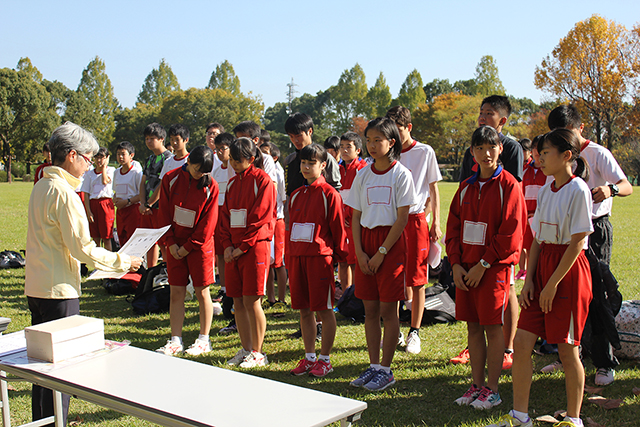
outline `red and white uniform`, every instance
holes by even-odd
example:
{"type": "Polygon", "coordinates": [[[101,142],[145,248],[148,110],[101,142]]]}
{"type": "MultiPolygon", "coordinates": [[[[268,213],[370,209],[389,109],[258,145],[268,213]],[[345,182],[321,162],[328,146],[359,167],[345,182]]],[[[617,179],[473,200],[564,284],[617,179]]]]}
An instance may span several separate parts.
{"type": "MultiPolygon", "coordinates": [[[[138,168],[134,168],[134,163],[125,174],[122,171],[122,167],[118,168],[114,175],[113,185],[115,197],[126,200],[138,196],[142,174],[142,170],[138,162],[138,168]]],[[[116,222],[120,244],[123,245],[127,242],[134,232],[139,227],[140,221],[139,203],[134,203],[121,209],[117,209],[116,216],[116,222]]]]}
{"type": "MultiPolygon", "coordinates": [[[[218,204],[220,210],[223,204],[224,204],[226,191],[228,183],[236,174],[231,166],[224,167],[221,161],[219,165],[214,167],[211,173],[213,178],[218,184],[219,191],[218,204]]],[[[216,255],[222,255],[224,251],[222,244],[221,235],[217,228],[214,237],[215,251],[216,255]]],[[[218,218],[218,227],[221,219],[221,214],[218,218]]],[[[217,159],[217,156],[213,157],[217,159]]]]}
{"type": "Polygon", "coordinates": [[[226,263],[225,270],[226,291],[228,296],[237,298],[246,295],[264,295],[266,288],[266,283],[270,261],[270,241],[273,237],[275,224],[276,190],[271,178],[266,172],[252,165],[241,174],[238,174],[229,181],[221,214],[221,220],[219,230],[224,248],[231,247],[241,249],[244,255],[230,263],[226,263]]]}
{"type": "Polygon", "coordinates": [[[161,180],[165,174],[184,165],[187,161],[189,153],[181,158],[177,158],[174,154],[168,159],[164,162],[159,176],[161,180]]]}
{"type": "Polygon", "coordinates": [[[91,211],[94,217],[94,222],[89,224],[90,228],[91,236],[95,238],[109,239],[113,237],[113,226],[115,219],[115,209],[112,198],[114,194],[113,189],[113,184],[115,168],[108,166],[105,171],[109,178],[110,182],[105,185],[102,180],[102,173],[96,173],[95,169],[89,171],[84,174],[81,191],[88,194],[90,198],[90,205],[91,211]]]}
{"type": "MultiPolygon", "coordinates": [[[[555,188],[555,181],[540,190],[537,207],[531,226],[541,247],[534,279],[534,298],[529,307],[521,311],[518,327],[541,336],[551,343],[566,343],[578,345],[585,324],[592,295],[591,290],[591,275],[588,261],[582,251],[567,274],[558,285],[551,312],[544,314],[541,310],[539,304],[540,293],[556,269],[574,234],[585,233],[590,234],[594,231],[591,219],[592,209],[592,196],[588,185],[582,179],[573,177],[560,188],[555,188]]],[[[583,249],[587,249],[586,242],[583,249]]]]}
{"type": "Polygon", "coordinates": [[[289,200],[290,238],[289,248],[290,254],[290,263],[289,268],[292,308],[297,309],[309,308],[314,311],[332,309],[335,288],[332,257],[343,261],[347,256],[342,200],[339,193],[321,176],[311,184],[301,187],[293,192],[289,200]]]}
{"type": "Polygon", "coordinates": [[[50,163],[46,162],[37,167],[37,168],[34,175],[34,186],[43,176],[43,172],[44,168],[49,166],[52,164],[50,163]]]}
{"type": "Polygon", "coordinates": [[[473,176],[462,182],[451,203],[447,224],[446,241],[446,249],[452,266],[456,264],[460,265],[467,271],[483,259],[492,266],[485,271],[479,285],[466,291],[456,289],[456,319],[475,322],[485,325],[502,323],[510,285],[509,275],[513,264],[519,261],[526,218],[526,210],[521,185],[511,174],[504,171],[499,165],[492,177],[487,180],[480,180],[478,171],[473,176]]]}
{"type": "Polygon", "coordinates": [[[215,281],[213,270],[213,237],[218,215],[218,185],[214,180],[208,187],[198,188],[198,180],[193,179],[184,165],[167,173],[163,178],[161,184],[162,197],[159,202],[159,222],[161,226],[172,225],[163,238],[168,248],[175,244],[189,252],[187,256],[178,260],[169,254],[167,258],[167,269],[171,286],[187,286],[191,274],[194,286],[207,286],[215,281]]]}
{"type": "MultiPolygon", "coordinates": [[[[540,190],[544,185],[553,181],[553,176],[546,176],[540,168],[536,167],[533,158],[525,165],[523,176],[522,185],[528,217],[534,214],[537,204],[537,197],[540,190]]],[[[533,234],[529,223],[527,220],[523,243],[523,248],[529,249],[533,240],[533,234]]]]}
{"type": "MultiPolygon", "coordinates": [[[[615,184],[626,178],[626,176],[609,150],[599,144],[587,140],[581,148],[581,156],[587,160],[590,170],[589,179],[587,182],[588,188],[593,188],[610,184],[615,184]]],[[[594,219],[611,214],[613,198],[609,197],[600,203],[594,203],[592,210],[594,219]]]]}
{"type": "MultiPolygon", "coordinates": [[[[359,171],[354,181],[346,203],[354,209],[361,212],[360,223],[361,227],[361,244],[363,251],[370,257],[374,256],[386,238],[391,227],[397,219],[397,211],[399,207],[411,206],[415,204],[416,199],[413,181],[410,171],[396,160],[386,171],[377,171],[372,164],[359,171]]],[[[404,266],[406,258],[406,242],[403,234],[391,248],[386,248],[388,252],[376,275],[365,275],[358,266],[355,270],[355,293],[358,298],[365,300],[376,300],[384,302],[396,302],[404,299],[404,266]]]]}
{"type": "Polygon", "coordinates": [[[354,180],[357,174],[357,172],[367,166],[367,162],[361,158],[358,157],[348,164],[342,160],[339,165],[342,186],[340,192],[343,202],[345,224],[350,224],[347,226],[345,225],[347,236],[347,245],[348,255],[345,261],[349,264],[356,264],[357,260],[356,258],[351,228],[351,221],[353,209],[345,203],[347,199],[354,180]]]}
{"type": "Polygon", "coordinates": [[[407,263],[405,267],[407,286],[419,287],[428,283],[428,274],[429,268],[428,259],[430,244],[430,237],[428,223],[425,214],[425,207],[430,195],[430,184],[442,180],[434,150],[430,146],[414,140],[412,144],[401,152],[400,161],[411,173],[415,187],[416,195],[416,204],[410,207],[409,218],[405,231],[407,242],[407,263]]]}

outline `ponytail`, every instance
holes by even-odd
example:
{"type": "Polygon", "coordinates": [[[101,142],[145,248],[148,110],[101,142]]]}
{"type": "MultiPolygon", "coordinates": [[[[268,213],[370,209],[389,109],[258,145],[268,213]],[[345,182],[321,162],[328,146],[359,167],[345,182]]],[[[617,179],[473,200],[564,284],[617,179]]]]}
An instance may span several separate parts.
{"type": "Polygon", "coordinates": [[[230,156],[236,161],[240,161],[243,159],[250,160],[252,156],[254,158],[253,165],[257,168],[264,170],[263,159],[262,153],[256,145],[251,139],[244,137],[240,137],[233,141],[230,147],[230,156]]]}
{"type": "Polygon", "coordinates": [[[576,168],[574,172],[574,175],[584,180],[585,182],[588,181],[590,174],[590,169],[589,165],[587,161],[584,157],[580,156],[575,160],[576,162],[576,168]]]}
{"type": "Polygon", "coordinates": [[[538,142],[538,151],[542,152],[545,143],[557,148],[559,152],[564,153],[562,152],[570,151],[571,155],[570,161],[576,163],[576,168],[574,172],[574,175],[579,177],[586,181],[588,180],[590,173],[588,161],[580,156],[581,143],[579,139],[574,133],[573,131],[563,128],[559,128],[551,131],[544,135],[538,142]]]}
{"type": "Polygon", "coordinates": [[[199,167],[198,171],[204,174],[202,176],[198,181],[197,189],[200,189],[211,186],[212,178],[210,173],[213,167],[213,160],[214,152],[207,146],[197,146],[189,153],[189,163],[192,165],[198,165],[199,167]]]}

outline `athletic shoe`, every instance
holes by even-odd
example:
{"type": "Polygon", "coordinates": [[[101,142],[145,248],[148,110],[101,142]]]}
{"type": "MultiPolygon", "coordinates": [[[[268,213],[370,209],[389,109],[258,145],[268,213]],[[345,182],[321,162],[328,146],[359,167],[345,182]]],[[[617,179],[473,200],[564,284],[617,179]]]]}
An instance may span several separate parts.
{"type": "Polygon", "coordinates": [[[212,351],[211,345],[209,340],[203,340],[198,339],[184,352],[187,354],[193,356],[197,356],[202,354],[207,353],[212,351]]]}
{"type": "Polygon", "coordinates": [[[325,362],[321,360],[317,360],[309,372],[309,375],[316,377],[321,378],[334,371],[330,362],[325,362]]]}
{"type": "Polygon", "coordinates": [[[405,352],[413,354],[419,354],[421,350],[421,340],[418,334],[418,330],[413,330],[408,336],[406,343],[406,347],[405,352]]]}
{"type": "Polygon", "coordinates": [[[317,342],[321,342],[322,338],[322,323],[317,323],[316,326],[317,332],[316,336],[316,340],[317,342]]]}
{"type": "Polygon", "coordinates": [[[277,300],[271,307],[272,309],[277,310],[283,310],[287,309],[287,304],[284,302],[277,300]]]}
{"type": "Polygon", "coordinates": [[[221,329],[220,329],[218,333],[222,335],[227,335],[238,332],[237,331],[237,327],[235,323],[231,324],[229,324],[229,325],[221,329]]]}
{"type": "Polygon", "coordinates": [[[183,345],[177,342],[171,341],[173,340],[168,340],[166,344],[162,347],[156,350],[156,352],[171,356],[178,355],[182,353],[183,351],[183,345]]]}
{"type": "Polygon", "coordinates": [[[455,404],[456,403],[461,406],[464,405],[468,405],[477,399],[481,392],[481,389],[474,384],[472,384],[469,388],[463,395],[463,396],[455,400],[455,404]]]}
{"type": "Polygon", "coordinates": [[[511,410],[509,413],[502,416],[499,420],[497,424],[492,424],[485,427],[514,427],[518,426],[527,427],[533,427],[533,419],[529,417],[529,418],[526,422],[520,421],[517,417],[513,416],[511,410]]]}
{"type": "Polygon", "coordinates": [[[543,367],[540,371],[543,373],[552,373],[558,371],[563,371],[563,366],[561,361],[557,359],[557,361],[543,367]]]}
{"type": "Polygon", "coordinates": [[[375,375],[369,382],[364,385],[364,388],[370,391],[381,391],[392,385],[396,383],[392,372],[388,373],[382,369],[377,371],[375,375]]]}
{"type": "Polygon", "coordinates": [[[266,355],[262,353],[255,351],[251,351],[251,353],[245,356],[244,360],[238,365],[241,368],[250,369],[248,368],[262,367],[267,366],[268,362],[266,355]]]}
{"type": "Polygon", "coordinates": [[[595,384],[598,385],[605,386],[611,384],[614,380],[614,375],[615,371],[611,368],[599,368],[596,373],[595,380],[595,384]]]}
{"type": "Polygon", "coordinates": [[[405,341],[404,335],[402,331],[400,331],[399,334],[398,338],[398,342],[397,345],[403,347],[407,345],[405,341]]]}
{"type": "Polygon", "coordinates": [[[578,427],[575,423],[566,417],[564,417],[566,418],[562,421],[553,424],[553,427],[578,427]]]}
{"type": "Polygon", "coordinates": [[[465,348],[458,356],[451,358],[449,362],[453,364],[465,364],[469,362],[470,361],[470,357],[469,353],[468,348],[465,348]]]}
{"type": "Polygon", "coordinates": [[[469,405],[475,408],[475,409],[482,410],[490,409],[502,403],[499,393],[493,391],[489,388],[485,386],[482,389],[479,396],[469,405]]]}
{"type": "Polygon", "coordinates": [[[374,377],[377,372],[377,370],[371,367],[369,367],[356,379],[350,382],[350,385],[354,387],[362,387],[366,384],[374,377]]]}
{"type": "Polygon", "coordinates": [[[512,368],[513,362],[513,353],[504,353],[502,368],[502,370],[508,370],[512,368]]]}
{"type": "Polygon", "coordinates": [[[220,289],[215,297],[212,298],[212,302],[222,302],[223,297],[225,296],[225,292],[221,289],[220,289]]]}
{"type": "Polygon", "coordinates": [[[298,363],[296,367],[289,372],[293,375],[294,375],[298,376],[303,375],[309,372],[312,368],[316,362],[313,362],[305,358],[302,358],[298,363]]]}
{"type": "Polygon", "coordinates": [[[236,353],[236,355],[235,356],[227,361],[227,364],[231,366],[235,366],[239,365],[250,352],[242,348],[236,353]]]}
{"type": "Polygon", "coordinates": [[[526,277],[527,271],[525,270],[520,270],[515,276],[515,280],[524,280],[526,277]]]}

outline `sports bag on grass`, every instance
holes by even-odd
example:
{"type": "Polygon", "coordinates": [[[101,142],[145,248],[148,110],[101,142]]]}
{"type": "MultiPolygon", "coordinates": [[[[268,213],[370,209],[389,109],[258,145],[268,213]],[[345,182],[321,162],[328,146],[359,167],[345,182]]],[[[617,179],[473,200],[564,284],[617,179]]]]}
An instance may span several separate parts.
{"type": "Polygon", "coordinates": [[[346,289],[336,305],[338,312],[344,316],[351,319],[355,322],[364,322],[365,316],[364,304],[360,299],[355,296],[355,284],[346,289]]]}
{"type": "Polygon", "coordinates": [[[25,266],[26,262],[22,255],[18,252],[6,250],[1,252],[0,253],[0,268],[20,268],[25,266]]]}
{"type": "Polygon", "coordinates": [[[163,262],[146,271],[142,277],[134,298],[130,301],[132,305],[132,309],[136,314],[143,315],[154,313],[168,312],[170,303],[170,285],[169,287],[166,271],[166,263],[163,262]]]}
{"type": "Polygon", "coordinates": [[[620,340],[621,350],[615,350],[614,354],[618,357],[622,358],[640,360],[640,301],[636,300],[630,301],[623,301],[620,310],[615,319],[616,326],[620,340]]]}
{"type": "Polygon", "coordinates": [[[446,288],[440,284],[436,284],[433,286],[425,288],[425,303],[422,324],[427,325],[439,323],[452,323],[456,321],[455,316],[455,303],[448,293],[446,288]]]}

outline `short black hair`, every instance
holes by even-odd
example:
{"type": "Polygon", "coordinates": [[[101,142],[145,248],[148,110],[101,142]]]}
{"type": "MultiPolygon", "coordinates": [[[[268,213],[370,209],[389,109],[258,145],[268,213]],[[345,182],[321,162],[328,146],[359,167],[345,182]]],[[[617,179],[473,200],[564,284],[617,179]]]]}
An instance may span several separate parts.
{"type": "Polygon", "coordinates": [[[471,142],[471,147],[481,146],[486,143],[494,145],[501,145],[502,143],[498,133],[493,127],[485,125],[480,127],[476,129],[472,135],[471,142]]]}
{"type": "Polygon", "coordinates": [[[135,148],[131,142],[127,141],[123,141],[118,144],[116,148],[116,152],[121,149],[125,150],[130,154],[135,154],[135,148]]]}
{"type": "Polygon", "coordinates": [[[532,151],[532,142],[531,140],[527,138],[522,138],[524,139],[519,140],[519,142],[524,152],[525,151],[532,151]]]}
{"type": "Polygon", "coordinates": [[[338,151],[340,147],[340,138],[337,136],[331,136],[325,139],[323,146],[327,149],[332,149],[338,151]]]}
{"type": "Polygon", "coordinates": [[[355,132],[351,131],[348,131],[341,135],[340,140],[341,141],[349,141],[353,142],[356,149],[362,149],[362,140],[360,136],[360,135],[355,132]]]}
{"type": "Polygon", "coordinates": [[[305,160],[310,161],[316,160],[320,162],[326,162],[328,158],[328,153],[325,147],[318,144],[313,143],[308,145],[301,150],[299,155],[301,160],[305,160]]]}
{"type": "Polygon", "coordinates": [[[98,152],[93,156],[96,157],[106,157],[110,155],[110,154],[107,147],[101,146],[100,145],[98,152]]]}
{"type": "Polygon", "coordinates": [[[276,144],[272,143],[270,143],[271,147],[270,146],[270,151],[271,157],[280,158],[281,152],[279,148],[276,144]]]}
{"type": "Polygon", "coordinates": [[[143,134],[145,137],[149,136],[153,136],[159,139],[165,140],[166,136],[166,131],[163,126],[158,123],[153,122],[155,123],[148,124],[145,128],[143,132],[143,134]]]}
{"type": "Polygon", "coordinates": [[[581,115],[577,107],[573,104],[565,104],[557,107],[550,112],[548,118],[548,126],[550,130],[553,130],[561,128],[570,129],[579,129],[582,123],[581,115]]]}
{"type": "Polygon", "coordinates": [[[44,143],[43,146],[42,151],[51,152],[50,147],[48,142],[44,143]]]}
{"type": "Polygon", "coordinates": [[[235,137],[231,134],[227,132],[219,134],[215,137],[214,142],[215,145],[221,145],[230,146],[235,139],[235,137]]]}
{"type": "Polygon", "coordinates": [[[508,97],[500,95],[492,95],[485,97],[482,101],[481,106],[488,104],[496,110],[505,117],[508,118],[512,111],[512,108],[508,97]]]}
{"type": "Polygon", "coordinates": [[[411,122],[411,113],[409,109],[403,106],[394,106],[387,111],[386,116],[394,121],[399,126],[408,126],[411,122]]]}
{"type": "Polygon", "coordinates": [[[310,131],[308,130],[313,128],[313,119],[307,114],[298,112],[293,114],[288,117],[285,123],[285,132],[288,134],[297,135],[301,133],[310,131]]]}
{"type": "Polygon", "coordinates": [[[270,134],[266,129],[261,129],[261,133],[260,140],[262,143],[270,142],[271,139],[270,134]]]}
{"type": "Polygon", "coordinates": [[[379,117],[370,121],[367,126],[364,133],[366,138],[369,130],[374,129],[381,133],[388,141],[394,140],[394,143],[389,150],[387,154],[390,161],[399,160],[402,150],[402,144],[398,128],[395,121],[387,117],[379,117]]]}
{"type": "Polygon", "coordinates": [[[190,133],[187,127],[182,124],[173,124],[169,129],[168,133],[170,137],[173,136],[179,136],[185,141],[189,139],[190,135],[190,133]]]}
{"type": "Polygon", "coordinates": [[[225,129],[224,128],[220,123],[216,122],[211,122],[213,123],[209,123],[206,128],[206,132],[207,132],[212,128],[214,128],[219,129],[220,133],[224,133],[225,129]]]}
{"type": "Polygon", "coordinates": [[[257,138],[259,139],[261,135],[261,130],[260,126],[256,123],[252,121],[243,121],[234,127],[233,132],[235,134],[242,133],[248,135],[250,139],[254,140],[257,138]]]}

